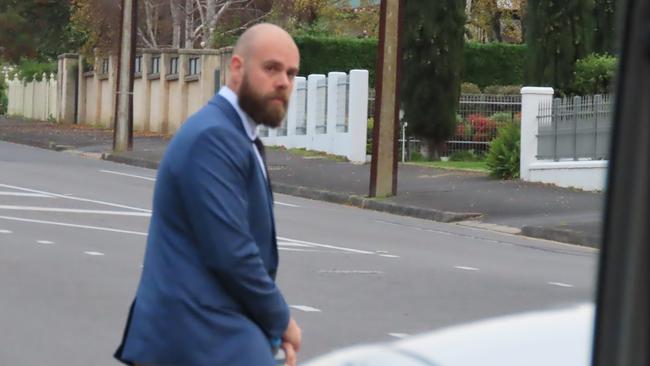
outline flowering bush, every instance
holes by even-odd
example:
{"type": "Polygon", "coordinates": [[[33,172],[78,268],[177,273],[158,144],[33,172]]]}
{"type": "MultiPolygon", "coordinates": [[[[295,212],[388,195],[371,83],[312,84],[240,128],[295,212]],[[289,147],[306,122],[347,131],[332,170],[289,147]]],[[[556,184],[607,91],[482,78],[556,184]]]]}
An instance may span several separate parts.
{"type": "Polygon", "coordinates": [[[497,123],[489,118],[484,116],[480,114],[473,114],[469,116],[468,115],[467,120],[472,127],[473,135],[472,141],[490,141],[496,137],[497,133],[497,123]]]}

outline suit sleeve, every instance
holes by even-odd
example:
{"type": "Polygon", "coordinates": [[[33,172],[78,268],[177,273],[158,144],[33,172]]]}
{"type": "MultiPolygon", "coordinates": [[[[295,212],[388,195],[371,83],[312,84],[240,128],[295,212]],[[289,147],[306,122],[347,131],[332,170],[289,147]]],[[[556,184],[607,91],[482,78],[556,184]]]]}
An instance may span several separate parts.
{"type": "Polygon", "coordinates": [[[200,252],[206,265],[216,273],[222,284],[237,301],[244,306],[253,319],[270,338],[281,338],[288,325],[290,315],[288,306],[282,294],[267,272],[249,227],[246,173],[251,167],[251,161],[241,144],[241,137],[225,129],[212,128],[203,132],[191,149],[188,160],[182,170],[187,175],[180,177],[181,191],[188,210],[189,220],[198,243],[200,252]]]}

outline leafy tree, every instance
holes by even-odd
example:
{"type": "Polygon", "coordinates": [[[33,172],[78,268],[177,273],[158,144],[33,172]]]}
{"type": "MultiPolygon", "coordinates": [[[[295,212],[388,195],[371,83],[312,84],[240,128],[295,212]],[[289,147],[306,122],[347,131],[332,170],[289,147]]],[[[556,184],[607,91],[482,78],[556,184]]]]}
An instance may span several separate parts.
{"type": "Polygon", "coordinates": [[[527,83],[535,85],[550,85],[563,93],[570,85],[573,74],[575,62],[591,53],[593,45],[593,0],[528,0],[528,19],[527,40],[529,53],[528,58],[527,83]]]}
{"type": "Polygon", "coordinates": [[[456,110],[460,92],[461,72],[463,57],[465,15],[463,2],[454,0],[407,0],[405,6],[404,33],[405,51],[404,55],[402,101],[409,130],[426,141],[431,158],[438,160],[445,141],[453,135],[456,122],[456,110]]]}
{"type": "Polygon", "coordinates": [[[17,62],[21,57],[36,58],[43,61],[56,58],[58,54],[74,50],[79,43],[79,35],[69,27],[70,7],[69,1],[65,0],[0,0],[0,42],[1,48],[0,55],[10,61],[17,62]]]}
{"type": "Polygon", "coordinates": [[[594,13],[594,26],[595,30],[594,43],[594,52],[602,54],[606,53],[612,55],[615,53],[617,40],[617,34],[615,25],[616,21],[615,12],[617,4],[615,0],[595,0],[594,13]]]}

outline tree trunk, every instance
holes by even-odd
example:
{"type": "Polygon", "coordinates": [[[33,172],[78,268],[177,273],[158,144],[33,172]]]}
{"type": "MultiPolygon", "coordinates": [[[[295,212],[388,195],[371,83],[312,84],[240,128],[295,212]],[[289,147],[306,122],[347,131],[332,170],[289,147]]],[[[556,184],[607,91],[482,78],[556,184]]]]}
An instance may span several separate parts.
{"type": "Polygon", "coordinates": [[[146,42],[149,46],[154,48],[158,48],[158,45],[156,37],[157,19],[157,11],[153,3],[152,5],[152,0],[145,0],[144,3],[146,28],[146,34],[142,34],[143,38],[148,38],[148,42],[146,42]]]}
{"type": "Polygon", "coordinates": [[[432,139],[428,139],[426,140],[427,148],[427,157],[429,160],[436,161],[440,161],[443,152],[445,147],[445,142],[440,142],[432,139]]]}
{"type": "Polygon", "coordinates": [[[183,47],[187,49],[194,49],[194,11],[193,0],[186,0],[184,9],[185,23],[185,39],[183,47]]]}
{"type": "Polygon", "coordinates": [[[172,48],[181,48],[181,36],[182,22],[181,11],[180,7],[179,0],[169,0],[170,9],[172,18],[172,48]]]}

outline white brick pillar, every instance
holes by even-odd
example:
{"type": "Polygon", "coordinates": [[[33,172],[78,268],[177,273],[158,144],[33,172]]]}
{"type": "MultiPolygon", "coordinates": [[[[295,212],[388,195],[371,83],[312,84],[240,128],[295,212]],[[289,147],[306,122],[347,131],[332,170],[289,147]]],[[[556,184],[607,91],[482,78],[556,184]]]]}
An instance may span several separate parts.
{"type": "Polygon", "coordinates": [[[285,147],[290,148],[295,147],[295,142],[297,119],[297,90],[299,77],[296,77],[294,81],[287,112],[287,134],[285,142],[285,147]]]}
{"type": "Polygon", "coordinates": [[[347,104],[346,95],[343,93],[338,93],[338,86],[339,82],[344,82],[347,76],[344,72],[330,72],[328,75],[328,86],[327,93],[328,103],[326,112],[327,128],[327,134],[328,136],[330,149],[329,153],[337,155],[341,155],[340,144],[337,144],[337,124],[344,122],[338,120],[338,112],[339,104],[347,104]]]}
{"type": "Polygon", "coordinates": [[[347,157],[351,162],[361,164],[365,163],[366,159],[367,126],[368,118],[368,103],[369,75],[367,70],[350,70],[349,99],[349,129],[351,146],[347,157]]]}
{"type": "Polygon", "coordinates": [[[321,74],[310,74],[307,79],[307,122],[306,126],[307,144],[306,148],[309,150],[314,148],[314,137],[316,133],[317,115],[317,108],[318,102],[317,87],[319,80],[325,79],[326,76],[321,74]]]}
{"type": "Polygon", "coordinates": [[[521,103],[521,131],[520,174],[522,180],[530,180],[530,165],[537,161],[536,157],[538,149],[538,121],[539,107],[541,103],[552,103],[554,92],[553,88],[547,87],[525,87],[521,89],[522,100],[521,103]]]}

